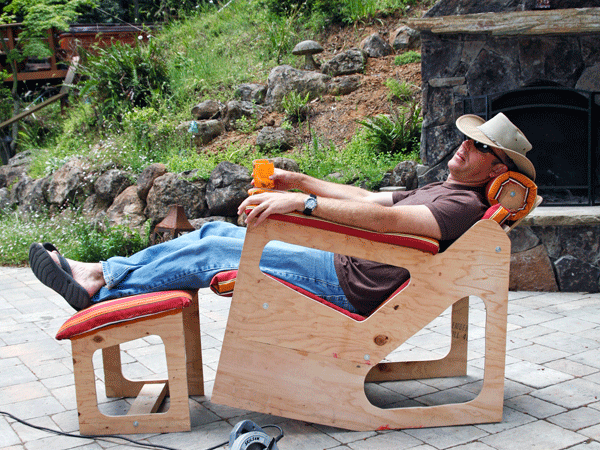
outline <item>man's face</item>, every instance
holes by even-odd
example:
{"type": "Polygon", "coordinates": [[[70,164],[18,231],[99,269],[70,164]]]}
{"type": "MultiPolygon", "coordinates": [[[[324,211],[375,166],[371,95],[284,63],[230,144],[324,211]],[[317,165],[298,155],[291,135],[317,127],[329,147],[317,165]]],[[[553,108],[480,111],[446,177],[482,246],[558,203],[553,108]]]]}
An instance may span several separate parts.
{"type": "Polygon", "coordinates": [[[496,149],[492,152],[485,153],[476,149],[473,140],[466,140],[461,145],[453,157],[448,163],[448,167],[450,174],[448,180],[470,185],[483,185],[492,178],[503,172],[499,167],[507,167],[501,163],[500,155],[505,156],[500,149],[496,149]]]}

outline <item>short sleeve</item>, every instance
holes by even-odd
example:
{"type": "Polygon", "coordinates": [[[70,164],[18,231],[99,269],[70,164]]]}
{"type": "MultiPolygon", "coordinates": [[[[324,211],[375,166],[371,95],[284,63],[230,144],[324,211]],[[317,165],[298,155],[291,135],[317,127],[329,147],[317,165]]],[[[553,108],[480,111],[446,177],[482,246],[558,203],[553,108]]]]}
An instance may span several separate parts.
{"type": "Polygon", "coordinates": [[[430,210],[434,216],[440,228],[443,241],[454,240],[458,238],[472,226],[476,222],[482,218],[488,207],[484,202],[482,195],[476,192],[465,190],[453,190],[445,195],[439,196],[426,205],[430,210]]]}

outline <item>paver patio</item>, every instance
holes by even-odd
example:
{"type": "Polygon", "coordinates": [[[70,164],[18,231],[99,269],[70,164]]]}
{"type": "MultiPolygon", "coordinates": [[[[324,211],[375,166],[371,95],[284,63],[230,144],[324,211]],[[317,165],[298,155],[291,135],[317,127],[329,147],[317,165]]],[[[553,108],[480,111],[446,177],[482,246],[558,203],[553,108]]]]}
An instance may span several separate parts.
{"type": "MultiPolygon", "coordinates": [[[[201,326],[206,397],[191,397],[192,432],[157,435],[133,435],[128,437],[138,441],[180,449],[202,450],[228,440],[231,429],[241,420],[250,419],[260,425],[277,424],[286,434],[278,444],[280,450],[354,449],[477,450],[533,449],[548,450],[600,450],[600,294],[510,292],[509,303],[504,419],[501,423],[465,426],[373,432],[354,432],[236,409],[211,403],[210,396],[216,371],[230,303],[229,299],[218,297],[207,290],[200,290],[201,326]]],[[[38,282],[29,269],[0,267],[0,410],[42,427],[78,434],[78,425],[69,341],[59,342],[54,339],[57,329],[74,311],[61,297],[38,282]]],[[[466,377],[366,385],[366,391],[372,402],[383,407],[394,407],[470,400],[480,391],[482,375],[485,313],[482,302],[473,298],[470,317],[469,370],[466,377]]],[[[0,413],[0,448],[11,450],[121,449],[132,448],[133,444],[111,439],[83,439],[58,435],[28,427],[0,413]]],[[[449,316],[447,312],[391,355],[392,360],[439,357],[444,355],[449,343],[449,316]]],[[[151,337],[131,343],[122,352],[127,375],[131,377],[159,374],[165,371],[161,340],[151,337]]],[[[107,413],[123,410],[125,400],[101,399],[107,413]]],[[[102,372],[97,370],[98,382],[102,384],[102,372]]]]}

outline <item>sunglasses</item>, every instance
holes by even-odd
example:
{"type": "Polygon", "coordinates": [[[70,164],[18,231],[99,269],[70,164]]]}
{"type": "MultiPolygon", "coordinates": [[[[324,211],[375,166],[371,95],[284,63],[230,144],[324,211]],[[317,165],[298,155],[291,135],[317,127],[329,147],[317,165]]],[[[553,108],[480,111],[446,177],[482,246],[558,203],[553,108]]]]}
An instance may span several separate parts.
{"type": "Polygon", "coordinates": [[[494,152],[492,147],[488,145],[475,140],[473,140],[473,144],[476,149],[480,152],[484,154],[491,153],[498,158],[501,162],[507,166],[509,170],[517,170],[517,167],[513,161],[508,157],[508,161],[504,161],[494,152]]]}
{"type": "Polygon", "coordinates": [[[490,153],[496,154],[494,153],[492,147],[488,145],[475,140],[473,140],[473,144],[476,149],[480,152],[485,154],[490,153]]]}

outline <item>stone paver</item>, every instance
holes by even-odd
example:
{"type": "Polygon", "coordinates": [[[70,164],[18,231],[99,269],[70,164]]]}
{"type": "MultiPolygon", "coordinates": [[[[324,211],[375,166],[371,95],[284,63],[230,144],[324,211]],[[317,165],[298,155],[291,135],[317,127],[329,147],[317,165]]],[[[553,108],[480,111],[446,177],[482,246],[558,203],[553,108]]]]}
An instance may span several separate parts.
{"type": "MultiPolygon", "coordinates": [[[[232,427],[241,420],[250,419],[260,425],[275,424],[286,433],[277,446],[282,450],[368,450],[402,449],[421,450],[528,450],[600,450],[600,294],[514,292],[510,294],[506,366],[504,419],[501,423],[448,427],[381,431],[355,432],[232,408],[212,403],[210,399],[231,300],[218,297],[204,289],[200,294],[201,329],[206,396],[190,398],[193,431],[186,433],[128,436],[136,441],[179,449],[202,450],[227,441],[232,427]]],[[[58,342],[53,338],[60,325],[74,312],[62,298],[38,282],[29,269],[0,267],[0,411],[42,427],[78,434],[78,426],[69,342],[58,342]]],[[[484,333],[485,310],[479,299],[473,299],[470,319],[469,368],[467,377],[386,383],[367,386],[366,392],[373,403],[385,407],[415,406],[473,399],[481,389],[485,348],[484,333]]],[[[0,448],[8,450],[129,449],[133,444],[113,439],[83,439],[59,435],[29,427],[4,414],[0,414],[0,448]]],[[[388,357],[393,361],[409,357],[440,357],[448,348],[449,311],[388,357]]],[[[160,339],[151,337],[123,346],[124,372],[132,377],[159,374],[166,370],[160,339]]],[[[127,401],[108,399],[100,395],[105,412],[119,412],[128,406],[127,401]]],[[[97,367],[97,385],[102,386],[103,372],[97,367]]],[[[275,428],[266,428],[269,433],[276,433],[275,428]]]]}

